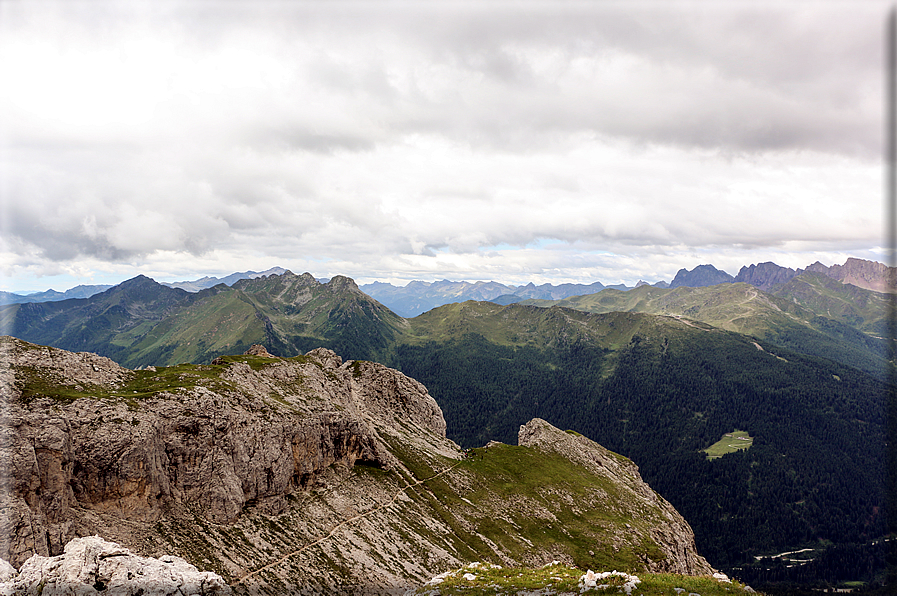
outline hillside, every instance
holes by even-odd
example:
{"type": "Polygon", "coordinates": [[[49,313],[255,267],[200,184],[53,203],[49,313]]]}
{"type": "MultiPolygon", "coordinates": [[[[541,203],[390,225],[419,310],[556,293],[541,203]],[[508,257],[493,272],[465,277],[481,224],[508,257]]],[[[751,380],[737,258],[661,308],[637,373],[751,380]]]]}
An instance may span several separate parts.
{"type": "MultiPolygon", "coordinates": [[[[402,319],[362,293],[349,278],[336,278],[325,284],[289,272],[188,294],[145,281],[138,284],[176,301],[121,300],[118,307],[136,318],[123,320],[132,327],[104,325],[108,295],[55,304],[54,317],[93,332],[97,350],[132,366],[209,362],[217,356],[261,342],[277,356],[292,357],[322,344],[346,358],[380,361],[422,381],[443,410],[449,438],[467,447],[479,447],[492,440],[514,443],[520,425],[539,417],[558,427],[575,430],[638,462],[647,481],[682,512],[695,530],[697,544],[711,563],[756,585],[758,578],[857,580],[871,581],[879,568],[875,540],[884,534],[883,461],[884,427],[881,340],[859,329],[875,329],[880,295],[802,273],[786,284],[777,296],[743,283],[667,290],[644,286],[625,292],[609,290],[576,300],[594,300],[602,312],[519,304],[507,306],[473,301],[442,306],[412,319],[402,319]],[[709,461],[703,451],[738,429],[754,440],[749,448],[709,461]],[[777,570],[776,560],[756,561],[755,557],[811,548],[797,571],[777,570]],[[66,308],[90,315],[81,320],[66,308]],[[117,343],[102,344],[103,334],[117,343]],[[159,304],[157,311],[140,304],[159,304]]],[[[46,332],[52,327],[49,315],[32,328],[46,332]]],[[[0,310],[14,320],[16,304],[0,310]]]]}
{"type": "Polygon", "coordinates": [[[644,286],[625,292],[606,290],[592,295],[573,297],[558,301],[526,301],[521,303],[546,307],[555,305],[590,312],[638,312],[687,318],[703,322],[719,328],[757,337],[808,355],[828,358],[884,378],[886,368],[885,295],[838,282],[819,273],[803,273],[766,292],[746,283],[725,283],[707,287],[664,289],[644,286]]]}
{"type": "Polygon", "coordinates": [[[325,348],[284,360],[255,347],[250,355],[221,357],[209,365],[184,365],[132,372],[100,356],[42,347],[4,336],[0,393],[6,438],[0,450],[13,480],[0,519],[4,529],[0,555],[18,567],[31,553],[55,556],[72,537],[97,533],[141,555],[178,554],[200,569],[218,572],[240,594],[282,594],[293,589],[384,591],[417,586],[440,572],[477,560],[507,566],[538,566],[556,560],[581,567],[705,575],[712,570],[695,549],[692,531],[679,514],[643,482],[634,463],[584,438],[535,419],[519,430],[519,446],[494,445],[465,454],[445,436],[445,423],[438,405],[420,383],[380,364],[343,360],[325,348]]]}
{"type": "Polygon", "coordinates": [[[697,543],[712,563],[754,584],[763,571],[752,557],[811,547],[818,564],[847,580],[857,568],[830,560],[826,544],[846,545],[858,552],[884,532],[884,408],[887,386],[861,371],[824,359],[802,355],[756,338],[729,332],[683,317],[616,312],[600,314],[563,309],[467,302],[439,308],[409,321],[413,338],[398,348],[396,361],[402,370],[425,383],[444,411],[450,437],[464,445],[477,445],[488,439],[506,440],[523,421],[539,416],[557,426],[576,430],[639,462],[643,477],[685,515],[695,530],[697,543]],[[702,450],[739,428],[754,437],[751,448],[710,460],[702,450]]]}
{"type": "Polygon", "coordinates": [[[297,355],[319,346],[335,349],[347,357],[374,359],[388,351],[395,332],[405,326],[402,319],[361,292],[351,279],[338,276],[323,285],[307,273],[301,276],[287,273],[240,280],[229,287],[222,284],[194,293],[165,286],[141,275],[88,299],[0,306],[0,324],[7,333],[26,340],[71,350],[91,351],[132,367],[189,362],[208,362],[218,355],[243,351],[255,343],[264,343],[276,353],[286,356],[297,355]]]}

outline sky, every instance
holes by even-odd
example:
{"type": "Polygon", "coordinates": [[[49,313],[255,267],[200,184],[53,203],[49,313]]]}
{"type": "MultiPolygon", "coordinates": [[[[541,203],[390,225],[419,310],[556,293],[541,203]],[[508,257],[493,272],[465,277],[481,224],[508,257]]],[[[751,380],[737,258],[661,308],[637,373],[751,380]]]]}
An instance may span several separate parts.
{"type": "Polygon", "coordinates": [[[0,290],[24,292],[122,281],[141,274],[166,282],[279,266],[321,277],[345,274],[360,283],[490,279],[508,284],[670,281],[678,270],[708,263],[735,275],[742,266],[768,261],[799,269],[817,261],[833,266],[853,257],[885,262],[883,211],[884,31],[888,2],[590,2],[184,1],[131,2],[4,0],[0,10],[0,290]]]}

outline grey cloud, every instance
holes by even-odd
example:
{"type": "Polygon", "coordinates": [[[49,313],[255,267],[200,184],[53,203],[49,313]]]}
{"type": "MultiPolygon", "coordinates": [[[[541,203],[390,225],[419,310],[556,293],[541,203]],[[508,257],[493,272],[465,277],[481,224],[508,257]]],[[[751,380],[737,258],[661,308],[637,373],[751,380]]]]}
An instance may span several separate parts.
{"type": "Polygon", "coordinates": [[[360,135],[315,133],[304,128],[296,128],[286,125],[275,127],[271,127],[252,130],[245,135],[245,141],[250,145],[263,148],[270,151],[305,151],[329,154],[342,150],[353,152],[370,151],[376,146],[374,139],[365,137],[360,135]]]}
{"type": "MultiPolygon", "coordinates": [[[[784,166],[766,178],[771,186],[799,152],[858,155],[845,170],[877,162],[880,149],[880,20],[874,10],[839,4],[816,11],[773,7],[718,9],[589,3],[343,3],[171,2],[152,5],[51,4],[65,50],[95,57],[143,34],[148,44],[177,49],[175,62],[161,62],[160,86],[174,87],[142,112],[123,109],[108,121],[95,113],[96,125],[83,126],[76,111],[43,112],[16,105],[23,117],[10,125],[3,165],[14,181],[2,200],[14,205],[3,233],[54,261],[76,260],[82,255],[118,262],[151,254],[259,251],[267,255],[311,255],[363,268],[365,262],[446,263],[447,252],[487,269],[500,259],[471,261],[483,245],[527,246],[539,238],[557,238],[576,248],[531,261],[558,268],[564,259],[593,263],[575,250],[679,255],[690,246],[738,245],[740,250],[838,236],[837,246],[859,246],[879,232],[863,222],[838,227],[819,216],[798,231],[742,209],[737,197],[761,198],[775,210],[807,179],[769,190],[750,188],[727,200],[731,178],[754,176],[750,166],[727,171],[724,162],[749,154],[782,156],[784,166]],[[667,168],[648,152],[657,144],[677,161],[667,168]],[[206,75],[210,90],[189,86],[206,75]]],[[[852,185],[821,181],[819,195],[845,197],[869,194],[865,181],[852,185]]]]}
{"type": "Polygon", "coordinates": [[[419,132],[443,134],[472,144],[522,152],[544,144],[552,135],[584,130],[633,140],[732,150],[806,149],[878,156],[881,150],[881,44],[884,17],[876,2],[858,6],[845,4],[730,6],[579,3],[487,3],[483,6],[440,2],[424,5],[403,2],[295,3],[229,3],[175,3],[141,17],[188,29],[201,49],[217,48],[255,26],[269,31],[272,45],[318,93],[335,93],[345,105],[346,128],[308,118],[291,124],[290,119],[303,112],[302,104],[269,111],[270,105],[259,104],[262,122],[248,122],[248,140],[309,151],[369,151],[379,142],[394,142],[397,134],[419,132]],[[619,81],[604,82],[597,71],[577,89],[560,89],[548,74],[539,75],[517,49],[557,52],[567,63],[616,53],[638,61],[619,81]],[[482,79],[476,86],[457,88],[433,101],[412,90],[401,91],[391,84],[387,72],[391,67],[417,78],[416,65],[448,69],[482,79]],[[319,48],[309,56],[301,53],[308,47],[319,48]]]}

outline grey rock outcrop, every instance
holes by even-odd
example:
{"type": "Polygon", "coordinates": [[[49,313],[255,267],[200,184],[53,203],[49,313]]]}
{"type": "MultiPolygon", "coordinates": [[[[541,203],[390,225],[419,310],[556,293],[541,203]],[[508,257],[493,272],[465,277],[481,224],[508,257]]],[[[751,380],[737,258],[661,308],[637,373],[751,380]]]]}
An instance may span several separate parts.
{"type": "Polygon", "coordinates": [[[93,354],[77,354],[3,338],[0,371],[0,464],[11,473],[3,477],[0,513],[0,556],[18,566],[34,552],[45,556],[60,554],[65,543],[77,536],[100,531],[115,538],[124,537],[124,527],[106,528],[99,515],[153,523],[165,513],[195,510],[210,523],[231,524],[249,503],[263,503],[269,511],[282,511],[287,493],[312,486],[319,474],[336,463],[350,467],[360,462],[377,468],[393,468],[398,463],[374,430],[374,425],[399,428],[411,422],[444,441],[445,423],[438,405],[421,384],[379,364],[355,361],[343,364],[333,352],[319,349],[302,360],[271,359],[271,365],[258,372],[242,361],[200,368],[196,371],[159,379],[165,372],[130,371],[93,354]],[[88,390],[101,397],[42,396],[19,388],[53,384],[77,395],[88,390]],[[163,381],[168,384],[159,393],[146,389],[163,381]]]}
{"type": "Polygon", "coordinates": [[[157,558],[141,557],[115,543],[106,541],[97,536],[74,539],[65,546],[63,554],[51,558],[35,554],[25,562],[19,572],[0,581],[0,594],[41,594],[45,596],[87,596],[98,594],[113,596],[224,596],[233,593],[221,576],[214,573],[201,571],[181,558],[168,555],[157,558]]]}

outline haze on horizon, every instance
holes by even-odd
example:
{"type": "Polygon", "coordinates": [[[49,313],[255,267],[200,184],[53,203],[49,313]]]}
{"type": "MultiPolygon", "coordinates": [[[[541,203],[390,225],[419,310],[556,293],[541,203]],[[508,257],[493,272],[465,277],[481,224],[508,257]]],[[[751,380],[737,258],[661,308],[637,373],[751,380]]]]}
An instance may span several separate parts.
{"type": "Polygon", "coordinates": [[[63,290],[79,284],[118,283],[141,273],[160,281],[179,281],[279,266],[321,277],[347,275],[359,281],[493,280],[508,284],[669,282],[679,269],[710,263],[734,275],[742,265],[770,261],[797,269],[818,260],[829,266],[853,257],[885,262],[882,211],[883,43],[888,2],[794,2],[757,4],[569,2],[251,2],[213,0],[145,2],[0,2],[0,111],[0,291],[63,290]]]}

